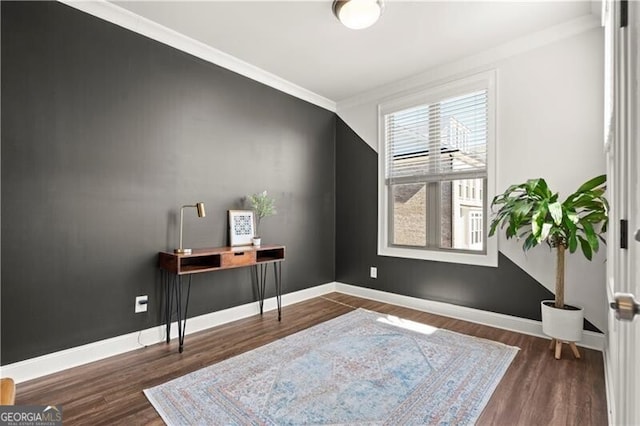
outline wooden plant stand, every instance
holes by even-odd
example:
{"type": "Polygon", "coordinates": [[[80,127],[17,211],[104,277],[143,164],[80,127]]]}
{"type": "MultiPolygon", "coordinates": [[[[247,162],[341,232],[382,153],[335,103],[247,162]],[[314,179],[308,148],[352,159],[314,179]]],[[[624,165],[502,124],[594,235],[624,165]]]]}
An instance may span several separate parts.
{"type": "Polygon", "coordinates": [[[15,399],[16,387],[13,379],[9,378],[2,378],[0,381],[0,405],[15,405],[15,399]]]}
{"type": "Polygon", "coordinates": [[[550,345],[549,349],[553,351],[555,347],[555,359],[561,359],[562,343],[568,343],[576,359],[580,359],[581,357],[578,349],[575,342],[564,341],[553,338],[550,342],[550,345]]]}

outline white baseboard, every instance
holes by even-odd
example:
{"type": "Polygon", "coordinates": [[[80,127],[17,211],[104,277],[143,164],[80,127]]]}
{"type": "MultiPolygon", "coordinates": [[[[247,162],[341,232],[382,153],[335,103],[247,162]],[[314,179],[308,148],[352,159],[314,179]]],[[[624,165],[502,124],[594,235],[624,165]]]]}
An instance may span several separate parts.
{"type": "MultiPolygon", "coordinates": [[[[282,307],[337,291],[342,293],[467,321],[539,337],[548,338],[542,332],[542,322],[465,307],[340,283],[333,282],[282,295],[282,307]]],[[[165,338],[165,327],[162,325],[45,355],[0,367],[0,376],[11,377],[18,383],[33,379],[157,343],[162,342],[165,338]]],[[[195,317],[189,318],[186,331],[187,335],[254,315],[259,313],[258,301],[195,317]]],[[[600,350],[604,348],[605,337],[601,334],[585,331],[580,346],[600,350]]],[[[276,297],[265,299],[264,308],[265,312],[277,309],[276,297]]],[[[173,322],[171,328],[171,338],[177,338],[177,323],[173,322]]]]}
{"type": "MultiPolygon", "coordinates": [[[[5,377],[12,377],[17,384],[23,382],[67,369],[99,360],[160,342],[165,340],[165,326],[161,325],[135,332],[52,353],[0,367],[0,376],[5,377]]],[[[250,303],[187,319],[186,335],[254,315],[259,313],[259,302],[250,303]]],[[[329,293],[335,290],[335,283],[325,284],[283,295],[282,300],[282,307],[329,293]]],[[[277,302],[275,297],[265,300],[264,307],[265,312],[277,309],[277,302]]],[[[173,322],[171,328],[171,338],[177,338],[177,323],[173,322]]]]}
{"type": "MultiPolygon", "coordinates": [[[[335,291],[372,300],[396,305],[480,324],[543,338],[550,339],[542,331],[542,323],[539,321],[486,311],[440,302],[423,299],[340,283],[336,283],[335,291]]],[[[605,338],[603,334],[584,330],[582,342],[576,343],[580,346],[601,351],[603,350],[605,338]]]]}

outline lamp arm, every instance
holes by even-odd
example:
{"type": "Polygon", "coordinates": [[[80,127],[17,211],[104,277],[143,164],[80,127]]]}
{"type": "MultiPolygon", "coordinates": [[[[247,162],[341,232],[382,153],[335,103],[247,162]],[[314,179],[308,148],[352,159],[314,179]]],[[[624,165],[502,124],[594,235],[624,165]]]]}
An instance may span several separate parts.
{"type": "Polygon", "coordinates": [[[193,206],[184,205],[186,206],[182,206],[180,210],[180,232],[179,249],[182,250],[183,248],[183,212],[185,207],[191,207],[193,206]]]}

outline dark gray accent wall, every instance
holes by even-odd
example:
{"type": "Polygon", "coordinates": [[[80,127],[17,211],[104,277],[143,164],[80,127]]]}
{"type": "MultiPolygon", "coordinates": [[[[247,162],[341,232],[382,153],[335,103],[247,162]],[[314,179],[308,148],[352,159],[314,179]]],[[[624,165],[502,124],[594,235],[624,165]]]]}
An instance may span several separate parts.
{"type": "MultiPolygon", "coordinates": [[[[540,320],[540,301],[554,298],[552,293],[499,252],[499,264],[497,268],[400,258],[377,255],[377,153],[339,118],[336,124],[336,281],[368,288],[525,318],[540,320]],[[377,266],[378,279],[369,278],[370,266],[377,266]]],[[[585,329],[598,331],[591,323],[585,322],[585,329]]]]}
{"type": "MultiPolygon", "coordinates": [[[[154,41],[55,2],[2,2],[1,88],[2,296],[2,365],[161,324],[161,292],[156,252],[173,249],[178,243],[179,206],[204,201],[208,215],[200,220],[193,209],[185,211],[184,240],[188,248],[226,245],[227,209],[237,208],[242,196],[267,189],[276,199],[279,214],[262,220],[263,242],[286,244],[288,256],[283,269],[285,293],[333,281],[335,257],[335,114],[154,41]],[[149,314],[134,314],[134,296],[149,294],[149,314]]],[[[194,276],[189,317],[257,300],[248,268],[194,276]]],[[[271,283],[266,296],[275,294],[271,283]]]]}

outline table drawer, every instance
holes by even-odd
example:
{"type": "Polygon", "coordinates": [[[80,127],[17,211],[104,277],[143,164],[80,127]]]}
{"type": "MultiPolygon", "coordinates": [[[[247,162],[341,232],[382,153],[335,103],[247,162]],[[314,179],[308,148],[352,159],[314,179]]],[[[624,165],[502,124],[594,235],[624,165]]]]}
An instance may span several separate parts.
{"type": "Polygon", "coordinates": [[[246,251],[239,251],[233,252],[223,253],[221,257],[221,265],[223,268],[227,267],[242,266],[254,264],[256,260],[256,252],[252,250],[246,251]]]}

